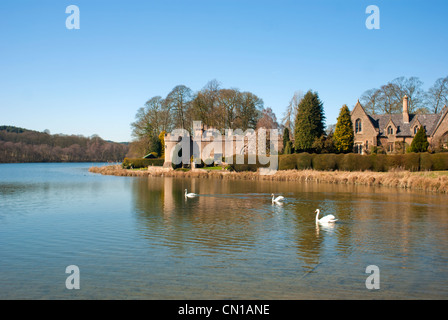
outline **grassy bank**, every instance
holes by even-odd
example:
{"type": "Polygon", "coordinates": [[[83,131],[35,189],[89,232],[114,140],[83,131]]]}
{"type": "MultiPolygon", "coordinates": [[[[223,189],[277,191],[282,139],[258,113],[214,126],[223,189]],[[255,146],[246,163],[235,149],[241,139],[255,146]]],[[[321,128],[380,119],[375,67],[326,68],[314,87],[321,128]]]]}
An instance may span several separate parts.
{"type": "Polygon", "coordinates": [[[240,180],[288,181],[295,181],[307,183],[328,183],[332,184],[378,186],[418,190],[441,193],[448,193],[448,173],[444,171],[439,172],[435,171],[419,172],[401,171],[397,170],[390,172],[378,172],[364,171],[360,172],[336,171],[296,170],[284,170],[278,171],[273,175],[261,175],[256,172],[233,172],[212,170],[208,171],[203,170],[183,172],[182,171],[154,170],[134,170],[124,169],[119,165],[96,167],[90,168],[90,172],[106,175],[146,177],[156,176],[175,177],[206,178],[240,180]]]}

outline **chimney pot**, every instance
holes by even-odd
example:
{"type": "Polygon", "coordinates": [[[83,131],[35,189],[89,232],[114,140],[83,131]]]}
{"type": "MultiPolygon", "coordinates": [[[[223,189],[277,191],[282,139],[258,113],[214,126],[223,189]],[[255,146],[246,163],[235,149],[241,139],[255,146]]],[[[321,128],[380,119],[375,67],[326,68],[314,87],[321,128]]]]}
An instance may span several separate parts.
{"type": "Polygon", "coordinates": [[[405,123],[409,123],[409,119],[408,104],[408,97],[406,94],[403,99],[403,122],[405,123]]]}

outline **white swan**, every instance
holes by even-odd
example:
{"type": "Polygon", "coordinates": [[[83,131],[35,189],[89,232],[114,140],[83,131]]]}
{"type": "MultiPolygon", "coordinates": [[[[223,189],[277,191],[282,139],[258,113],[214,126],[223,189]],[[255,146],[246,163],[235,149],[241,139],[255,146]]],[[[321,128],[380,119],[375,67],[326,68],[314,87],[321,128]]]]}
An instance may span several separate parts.
{"type": "Polygon", "coordinates": [[[336,219],[334,215],[327,215],[320,219],[318,218],[320,213],[320,210],[318,209],[314,212],[316,212],[316,223],[324,223],[322,224],[329,223],[333,223],[337,221],[339,219],[336,219]]]}
{"type": "Polygon", "coordinates": [[[185,195],[186,199],[188,196],[188,198],[192,198],[197,196],[197,194],[193,193],[189,193],[188,194],[187,189],[185,189],[185,195]]]}
{"type": "Polygon", "coordinates": [[[272,195],[272,203],[282,204],[281,201],[283,201],[285,198],[282,196],[278,196],[276,199],[273,193],[272,195]]]}

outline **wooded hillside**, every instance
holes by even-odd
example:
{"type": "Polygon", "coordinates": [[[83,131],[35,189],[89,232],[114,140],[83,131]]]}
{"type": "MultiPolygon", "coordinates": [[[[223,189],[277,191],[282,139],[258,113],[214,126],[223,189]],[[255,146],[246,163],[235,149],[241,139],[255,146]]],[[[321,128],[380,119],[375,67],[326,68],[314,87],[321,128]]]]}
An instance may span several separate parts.
{"type": "Polygon", "coordinates": [[[41,132],[10,126],[0,126],[0,163],[37,162],[79,162],[90,161],[95,162],[122,161],[128,151],[128,144],[120,143],[106,141],[96,135],[89,137],[78,135],[49,134],[48,132],[41,132]]]}

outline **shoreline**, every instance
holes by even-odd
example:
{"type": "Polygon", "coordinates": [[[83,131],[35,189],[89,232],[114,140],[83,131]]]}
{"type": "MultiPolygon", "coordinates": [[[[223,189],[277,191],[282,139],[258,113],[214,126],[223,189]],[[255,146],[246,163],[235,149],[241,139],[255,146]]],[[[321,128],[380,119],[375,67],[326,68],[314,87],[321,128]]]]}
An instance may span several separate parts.
{"type": "Polygon", "coordinates": [[[448,193],[448,172],[435,172],[431,171],[419,172],[400,171],[384,172],[359,171],[355,172],[343,171],[290,170],[277,171],[274,175],[261,175],[257,172],[248,172],[210,171],[201,169],[191,170],[187,172],[151,167],[141,170],[123,169],[119,164],[99,167],[91,167],[88,172],[106,175],[137,177],[172,177],[241,180],[280,181],[294,181],[310,183],[323,183],[347,185],[380,186],[439,193],[444,194],[448,193]]]}

